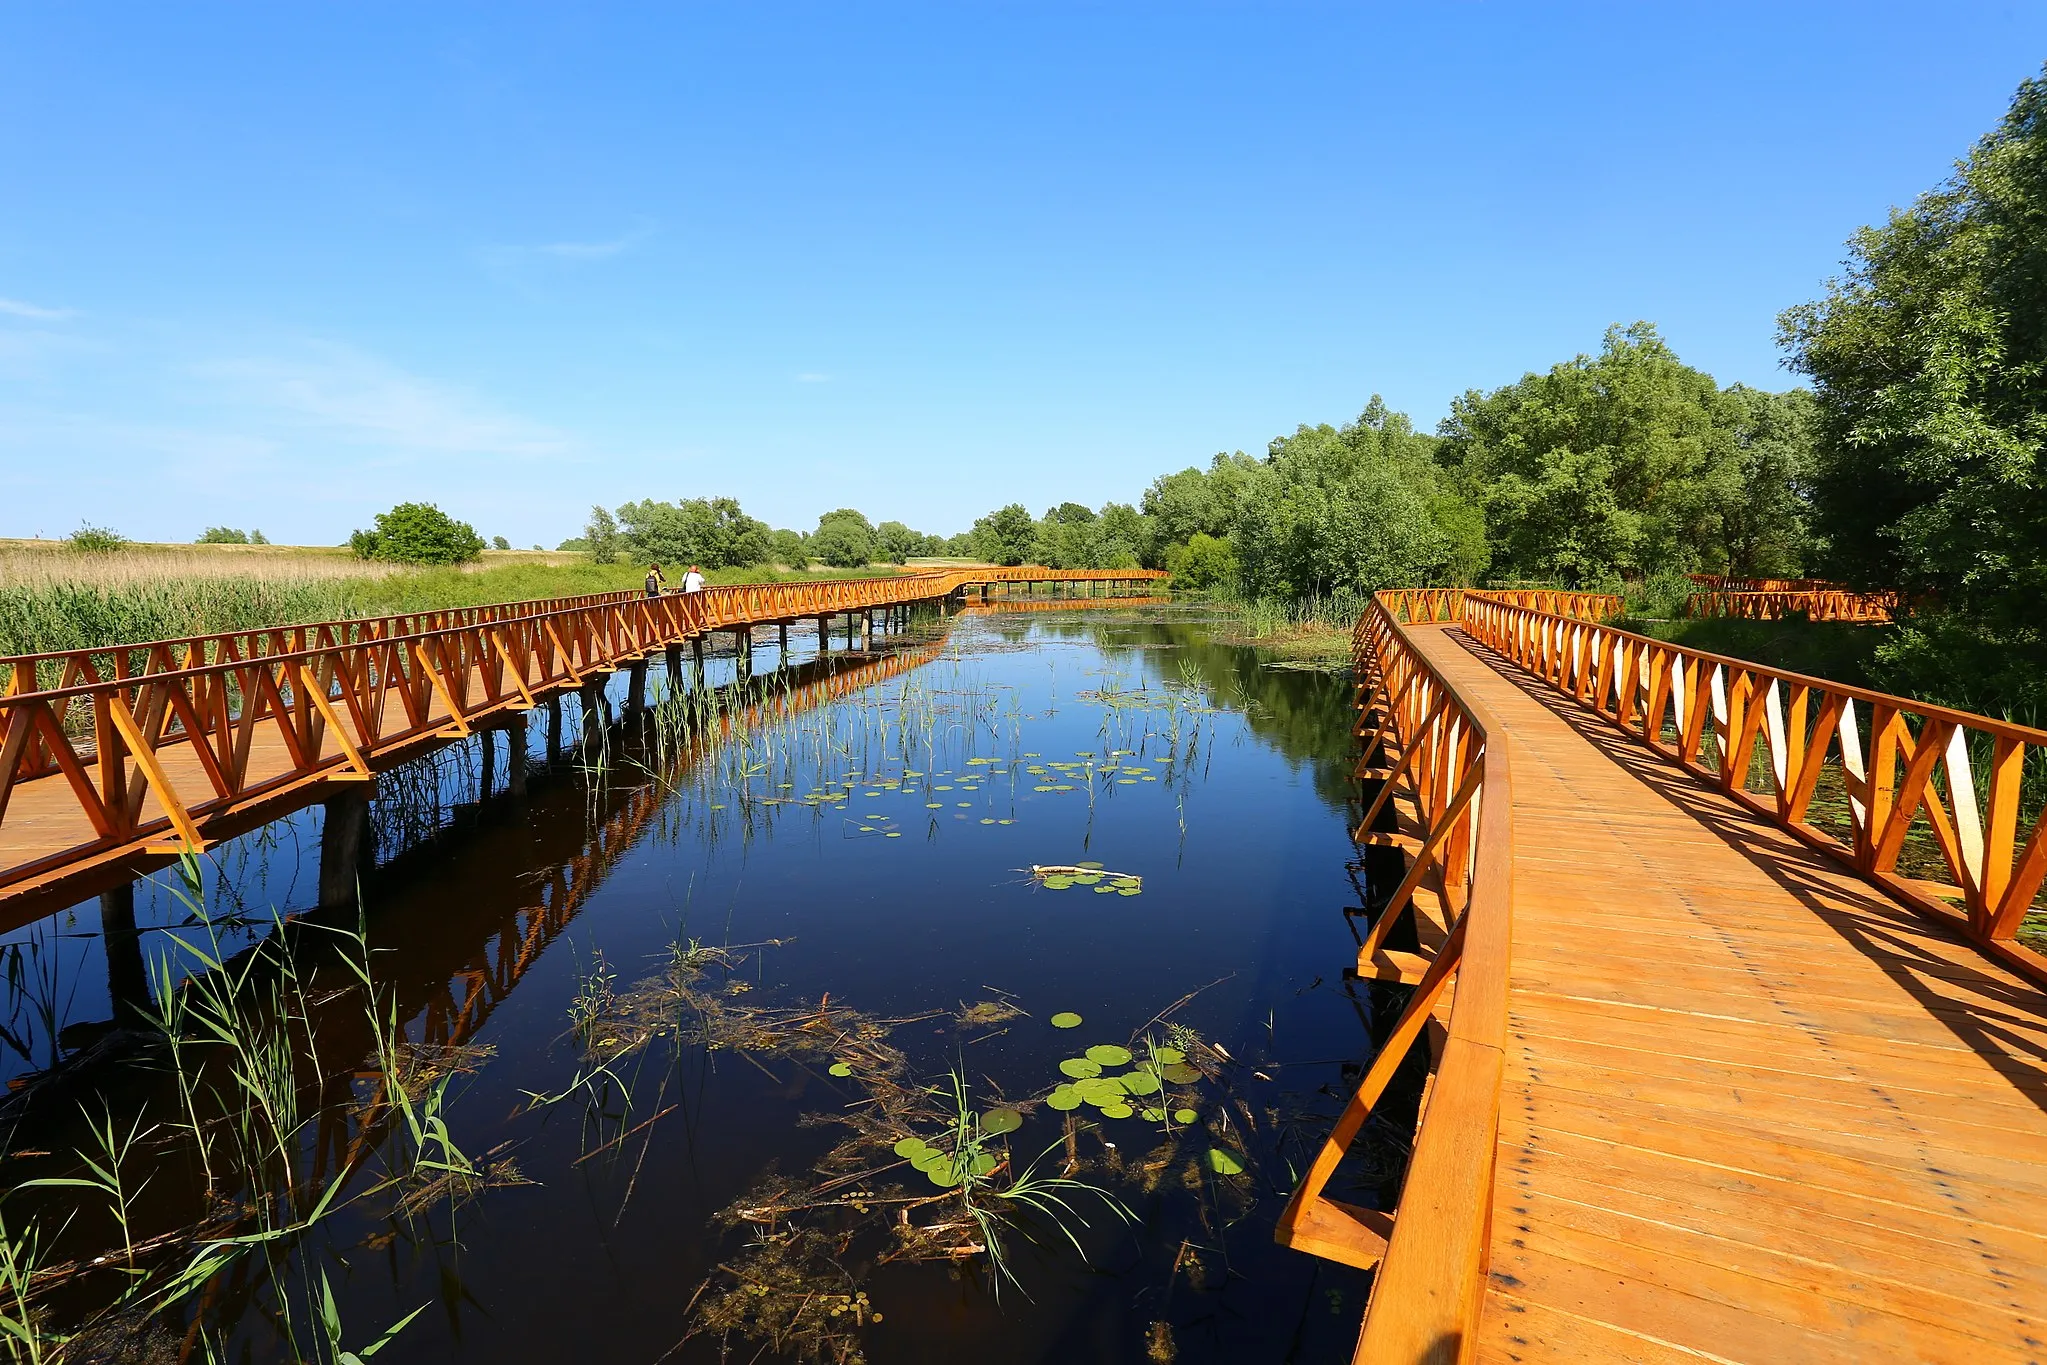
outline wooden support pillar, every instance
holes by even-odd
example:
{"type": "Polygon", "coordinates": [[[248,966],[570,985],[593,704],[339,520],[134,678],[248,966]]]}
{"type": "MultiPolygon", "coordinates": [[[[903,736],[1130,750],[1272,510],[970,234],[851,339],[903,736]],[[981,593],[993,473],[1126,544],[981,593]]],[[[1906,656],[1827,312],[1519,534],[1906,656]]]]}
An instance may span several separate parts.
{"type": "Polygon", "coordinates": [[[682,658],[682,646],[678,643],[673,643],[667,646],[665,654],[665,667],[668,691],[672,694],[680,692],[683,663],[682,658]]]}
{"type": "Polygon", "coordinates": [[[704,685],[704,675],[705,655],[703,637],[699,635],[692,639],[691,644],[693,656],[693,684],[700,687],[704,685]]]}
{"type": "Polygon", "coordinates": [[[778,667],[786,667],[788,663],[789,647],[788,622],[780,622],[778,626],[779,648],[778,667]]]}
{"type": "Polygon", "coordinates": [[[831,648],[829,624],[829,616],[819,616],[817,620],[818,634],[818,654],[823,655],[829,653],[831,648]]]}
{"type": "Polygon", "coordinates": [[[603,682],[594,679],[583,682],[579,695],[582,704],[580,742],[586,744],[591,743],[603,728],[604,720],[600,710],[603,699],[603,682]]]}
{"type": "Polygon", "coordinates": [[[115,1022],[125,1026],[141,1025],[150,1017],[152,1000],[147,969],[141,950],[135,918],[133,882],[127,882],[100,895],[100,910],[103,950],[106,961],[109,996],[115,1022]]]}
{"type": "Polygon", "coordinates": [[[849,611],[846,615],[846,647],[849,651],[855,648],[856,614],[849,611]]]}
{"type": "Polygon", "coordinates": [[[508,746],[507,765],[507,791],[514,799],[523,799],[527,793],[527,722],[524,714],[515,714],[506,726],[508,746]]]}
{"type": "Polygon", "coordinates": [[[547,702],[546,760],[550,766],[559,762],[562,754],[561,735],[561,697],[559,693],[549,695],[547,702]]]}
{"type": "Polygon", "coordinates": [[[637,722],[646,709],[646,684],[648,669],[647,659],[643,656],[632,661],[629,665],[629,684],[625,710],[629,720],[637,722]]]}
{"type": "Polygon", "coordinates": [[[318,892],[320,909],[354,908],[359,902],[359,882],[362,875],[374,867],[374,841],[370,819],[374,783],[351,783],[323,804],[318,892]]]}

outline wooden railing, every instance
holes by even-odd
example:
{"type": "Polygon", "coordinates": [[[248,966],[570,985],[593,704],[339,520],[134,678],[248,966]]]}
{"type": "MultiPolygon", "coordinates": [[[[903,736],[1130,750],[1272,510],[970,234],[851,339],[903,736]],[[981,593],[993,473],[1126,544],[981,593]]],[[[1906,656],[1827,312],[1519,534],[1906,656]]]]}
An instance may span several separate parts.
{"type": "Polygon", "coordinates": [[[1512,798],[1505,732],[1480,704],[1458,694],[1415,649],[1402,622],[1446,620],[1464,608],[1461,595],[1425,590],[1380,594],[1353,634],[1363,743],[1358,772],[1382,784],[1355,835],[1360,843],[1396,843],[1409,853],[1408,870],[1364,939],[1357,959],[1361,977],[1411,983],[1415,991],[1281,1216],[1275,1235],[1285,1245],[1352,1265],[1378,1268],[1356,1358],[1361,1361],[1451,1361],[1468,1352],[1484,1290],[1506,1025],[1506,993],[1511,952],[1512,798]],[[1396,1215],[1358,1208],[1327,1197],[1326,1185],[1455,978],[1454,997],[1396,1215]],[[1410,908],[1437,930],[1434,953],[1411,955],[1384,948],[1391,926],[1410,908]],[[1386,809],[1397,812],[1398,831],[1377,830],[1386,809]]]}
{"type": "Polygon", "coordinates": [[[1812,589],[1718,590],[1690,593],[1683,612],[1688,618],[1731,618],[1773,620],[1800,614],[1813,621],[1867,623],[1887,623],[1905,611],[1902,596],[1896,593],[1859,593],[1836,587],[1812,589]]]}
{"type": "Polygon", "coordinates": [[[316,783],[362,781],[425,744],[466,734],[495,713],[529,710],[538,699],[714,630],[837,614],[937,598],[979,582],[1152,581],[1166,575],[1146,570],[1058,570],[1023,566],[966,568],[864,579],[832,579],[725,587],[655,598],[619,593],[451,613],[454,622],[419,630],[416,616],[227,635],[0,662],[24,689],[0,698],[0,896],[65,864],[126,849],[149,852],[207,845],[211,822],[316,783]],[[67,806],[35,813],[35,828],[10,839],[10,807],[25,783],[62,777],[67,806]],[[54,688],[35,685],[38,664],[59,657],[74,680],[54,688]]]}
{"type": "Polygon", "coordinates": [[[1690,649],[1569,617],[1473,597],[1463,607],[1462,627],[1474,638],[1573,697],[1661,758],[1709,780],[1748,809],[1843,862],[1889,894],[1962,930],[1993,955],[2047,982],[2047,958],[2013,941],[2047,874],[2047,731],[1690,649]]]}
{"type": "Polygon", "coordinates": [[[1845,585],[1835,581],[1815,578],[1795,579],[1762,578],[1693,573],[1686,578],[1708,591],[1766,592],[1795,592],[1845,590],[1845,585]]]}

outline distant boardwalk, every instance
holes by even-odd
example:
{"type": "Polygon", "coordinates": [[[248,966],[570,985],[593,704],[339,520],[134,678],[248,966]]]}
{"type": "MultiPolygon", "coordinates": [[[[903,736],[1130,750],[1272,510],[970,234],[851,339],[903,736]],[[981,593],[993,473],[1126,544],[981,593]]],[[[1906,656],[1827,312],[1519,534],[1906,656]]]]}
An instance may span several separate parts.
{"type": "MultiPolygon", "coordinates": [[[[1282,1226],[1282,1241],[1359,1265],[1383,1259],[1358,1361],[1967,1362],[2047,1360],[2047,998],[2023,948],[1974,941],[1647,747],[1610,718],[1623,697],[1674,747],[1684,714],[1647,703],[1668,659],[1588,660],[1592,643],[1552,615],[1540,624],[1555,669],[1603,679],[1577,698],[1468,635],[1455,605],[1422,604],[1413,623],[1379,628],[1378,714],[1404,715],[1372,773],[1407,782],[1397,834],[1366,836],[1416,854],[1440,845],[1456,875],[1419,878],[1418,925],[1433,954],[1364,953],[1361,973],[1411,981],[1461,951],[1465,978],[1433,1001],[1433,1076],[1406,1188],[1393,1218],[1333,1203],[1311,1176],[1282,1226]],[[1511,820],[1495,809],[1467,822],[1447,793],[1495,785],[1510,796],[1511,820]]],[[[1992,924],[1996,888],[2032,903],[2039,814],[2011,812],[2018,778],[1993,782],[1988,853],[1974,803],[1933,816],[1972,890],[1974,924],[1992,924]]],[[[1863,843],[1879,851],[1916,818],[1911,796],[1942,754],[1967,776],[1967,745],[1936,728],[1890,730],[1879,706],[1868,738],[1886,766],[1855,792],[1897,802],[1864,815],[1863,843]]],[[[1830,721],[1815,689],[1757,685],[1749,700],[1770,715],[1743,729],[1739,676],[1692,674],[1712,724],[1771,734],[1775,751],[1827,755],[1830,721]]],[[[2008,737],[1996,752],[2015,771],[2031,742],[2008,737]]],[[[1799,794],[1797,764],[1779,768],[1784,801],[1799,794]]],[[[1503,638],[1497,619],[1471,631],[1503,638]]]]}

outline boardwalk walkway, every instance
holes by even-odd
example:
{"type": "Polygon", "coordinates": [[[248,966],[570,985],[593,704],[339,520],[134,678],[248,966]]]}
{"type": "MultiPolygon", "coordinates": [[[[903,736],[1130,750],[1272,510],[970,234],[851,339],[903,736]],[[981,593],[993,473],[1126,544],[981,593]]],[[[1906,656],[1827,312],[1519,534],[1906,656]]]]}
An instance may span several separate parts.
{"type": "Polygon", "coordinates": [[[2047,1361],[2047,997],[2033,984],[1620,734],[1607,722],[1450,627],[1414,625],[1412,640],[1451,686],[1487,706],[1511,736],[1513,773],[1513,944],[1489,1262],[1476,1356],[1484,1361],[2047,1361]]]}

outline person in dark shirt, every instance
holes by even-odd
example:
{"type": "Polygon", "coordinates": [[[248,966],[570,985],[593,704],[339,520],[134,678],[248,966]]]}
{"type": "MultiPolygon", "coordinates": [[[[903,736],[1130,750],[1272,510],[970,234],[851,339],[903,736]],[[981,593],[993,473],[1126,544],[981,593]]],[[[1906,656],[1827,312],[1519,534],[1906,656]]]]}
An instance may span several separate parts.
{"type": "Polygon", "coordinates": [[[657,562],[650,564],[645,581],[646,596],[650,598],[658,597],[666,580],[660,564],[657,562]]]}

